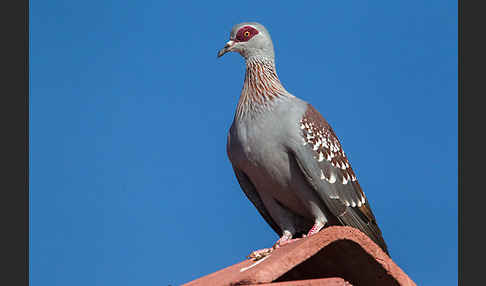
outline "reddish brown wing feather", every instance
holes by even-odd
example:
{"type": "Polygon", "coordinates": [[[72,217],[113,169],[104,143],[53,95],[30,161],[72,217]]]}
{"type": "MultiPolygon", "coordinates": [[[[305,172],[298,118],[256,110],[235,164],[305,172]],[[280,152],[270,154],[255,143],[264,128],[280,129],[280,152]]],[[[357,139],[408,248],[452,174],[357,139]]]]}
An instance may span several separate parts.
{"type": "MultiPolygon", "coordinates": [[[[337,137],[331,127],[318,111],[309,104],[307,110],[300,122],[304,143],[313,154],[314,159],[318,161],[320,176],[320,181],[327,181],[327,184],[317,184],[310,182],[322,196],[323,192],[330,200],[331,205],[327,205],[340,222],[340,223],[358,228],[372,239],[388,254],[387,246],[366,198],[361,188],[337,137]],[[325,190],[321,190],[319,186],[324,186],[325,190]]],[[[318,177],[315,172],[312,177],[318,177]]],[[[303,173],[309,172],[304,168],[303,173]]]]}
{"type": "Polygon", "coordinates": [[[313,106],[309,104],[308,108],[301,121],[301,125],[302,135],[308,147],[312,149],[317,160],[321,160],[323,163],[328,162],[327,164],[320,164],[322,167],[322,173],[327,181],[332,181],[331,175],[331,171],[338,176],[335,179],[335,184],[350,184],[351,188],[345,188],[347,194],[342,192],[339,194],[342,202],[346,204],[356,203],[355,207],[366,217],[366,221],[375,223],[375,218],[370,208],[366,197],[359,184],[356,176],[345,154],[339,141],[332,128],[324,118],[313,106]],[[349,193],[354,191],[355,194],[349,193]]]}

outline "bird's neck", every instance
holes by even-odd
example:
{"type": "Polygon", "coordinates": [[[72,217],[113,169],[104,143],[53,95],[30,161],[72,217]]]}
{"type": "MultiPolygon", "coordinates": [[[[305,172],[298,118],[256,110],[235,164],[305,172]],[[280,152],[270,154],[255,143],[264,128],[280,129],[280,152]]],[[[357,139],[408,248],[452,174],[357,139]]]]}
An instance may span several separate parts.
{"type": "Polygon", "coordinates": [[[275,104],[283,99],[287,99],[293,97],[290,93],[287,92],[281,83],[277,75],[274,60],[263,57],[258,57],[257,56],[246,59],[246,71],[244,84],[238,104],[235,116],[238,119],[248,116],[253,116],[272,109],[275,104]]]}

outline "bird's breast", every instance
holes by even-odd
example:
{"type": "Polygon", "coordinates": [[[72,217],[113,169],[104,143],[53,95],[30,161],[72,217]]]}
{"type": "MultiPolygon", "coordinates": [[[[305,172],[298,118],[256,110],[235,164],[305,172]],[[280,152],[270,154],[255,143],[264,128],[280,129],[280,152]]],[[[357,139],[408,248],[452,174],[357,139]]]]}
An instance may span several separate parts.
{"type": "Polygon", "coordinates": [[[251,124],[234,124],[230,130],[228,144],[229,156],[232,164],[245,172],[255,184],[259,184],[272,185],[280,188],[288,186],[291,175],[289,167],[289,157],[282,143],[274,133],[276,131],[262,123],[254,122],[251,124]]]}

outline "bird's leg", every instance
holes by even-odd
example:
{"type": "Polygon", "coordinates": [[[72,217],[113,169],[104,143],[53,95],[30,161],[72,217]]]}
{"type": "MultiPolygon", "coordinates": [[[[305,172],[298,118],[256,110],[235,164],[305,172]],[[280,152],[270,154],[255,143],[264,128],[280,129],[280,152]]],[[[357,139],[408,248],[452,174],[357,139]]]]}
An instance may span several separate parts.
{"type": "MultiPolygon", "coordinates": [[[[252,252],[247,258],[252,259],[259,260],[269,255],[275,249],[295,241],[300,240],[300,238],[292,238],[292,234],[289,230],[285,230],[282,235],[273,246],[272,248],[266,248],[257,250],[252,252]]],[[[320,221],[321,220],[316,220],[312,228],[308,231],[307,235],[303,235],[303,238],[313,235],[319,232],[326,224],[320,221]]]]}
{"type": "Polygon", "coordinates": [[[293,236],[291,232],[286,230],[285,230],[282,235],[273,246],[272,248],[275,249],[281,246],[293,241],[292,236],[293,236]]]}
{"type": "Polygon", "coordinates": [[[313,235],[319,232],[325,225],[325,224],[318,220],[316,220],[312,228],[308,231],[307,235],[303,235],[303,238],[306,237],[313,235]]]}
{"type": "Polygon", "coordinates": [[[275,249],[281,246],[297,240],[299,239],[292,239],[292,235],[293,236],[291,232],[285,229],[282,235],[273,246],[274,247],[261,249],[252,252],[247,258],[251,258],[257,260],[259,260],[267,256],[275,249]]]}
{"type": "Polygon", "coordinates": [[[292,238],[292,234],[288,231],[284,231],[284,233],[280,239],[276,242],[272,248],[275,249],[287,244],[294,242],[300,239],[301,238],[292,238]]]}

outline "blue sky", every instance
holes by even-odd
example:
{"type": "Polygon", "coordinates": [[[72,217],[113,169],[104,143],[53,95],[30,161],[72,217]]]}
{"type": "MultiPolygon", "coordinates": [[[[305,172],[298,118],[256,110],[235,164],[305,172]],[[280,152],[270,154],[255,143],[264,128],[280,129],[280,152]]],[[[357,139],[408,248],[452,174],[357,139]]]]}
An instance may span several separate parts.
{"type": "Polygon", "coordinates": [[[226,154],[226,138],[244,79],[244,61],[238,54],[229,54],[218,60],[215,55],[228,39],[231,27],[238,22],[259,21],[267,27],[274,41],[278,74],[286,89],[315,106],[334,128],[369,199],[395,262],[419,285],[457,285],[457,1],[321,1],[309,5],[264,1],[224,1],[207,3],[202,1],[88,1],[30,1],[30,285],[179,285],[240,261],[254,249],[271,246],[278,238],[245,197],[238,184],[226,154]]]}

